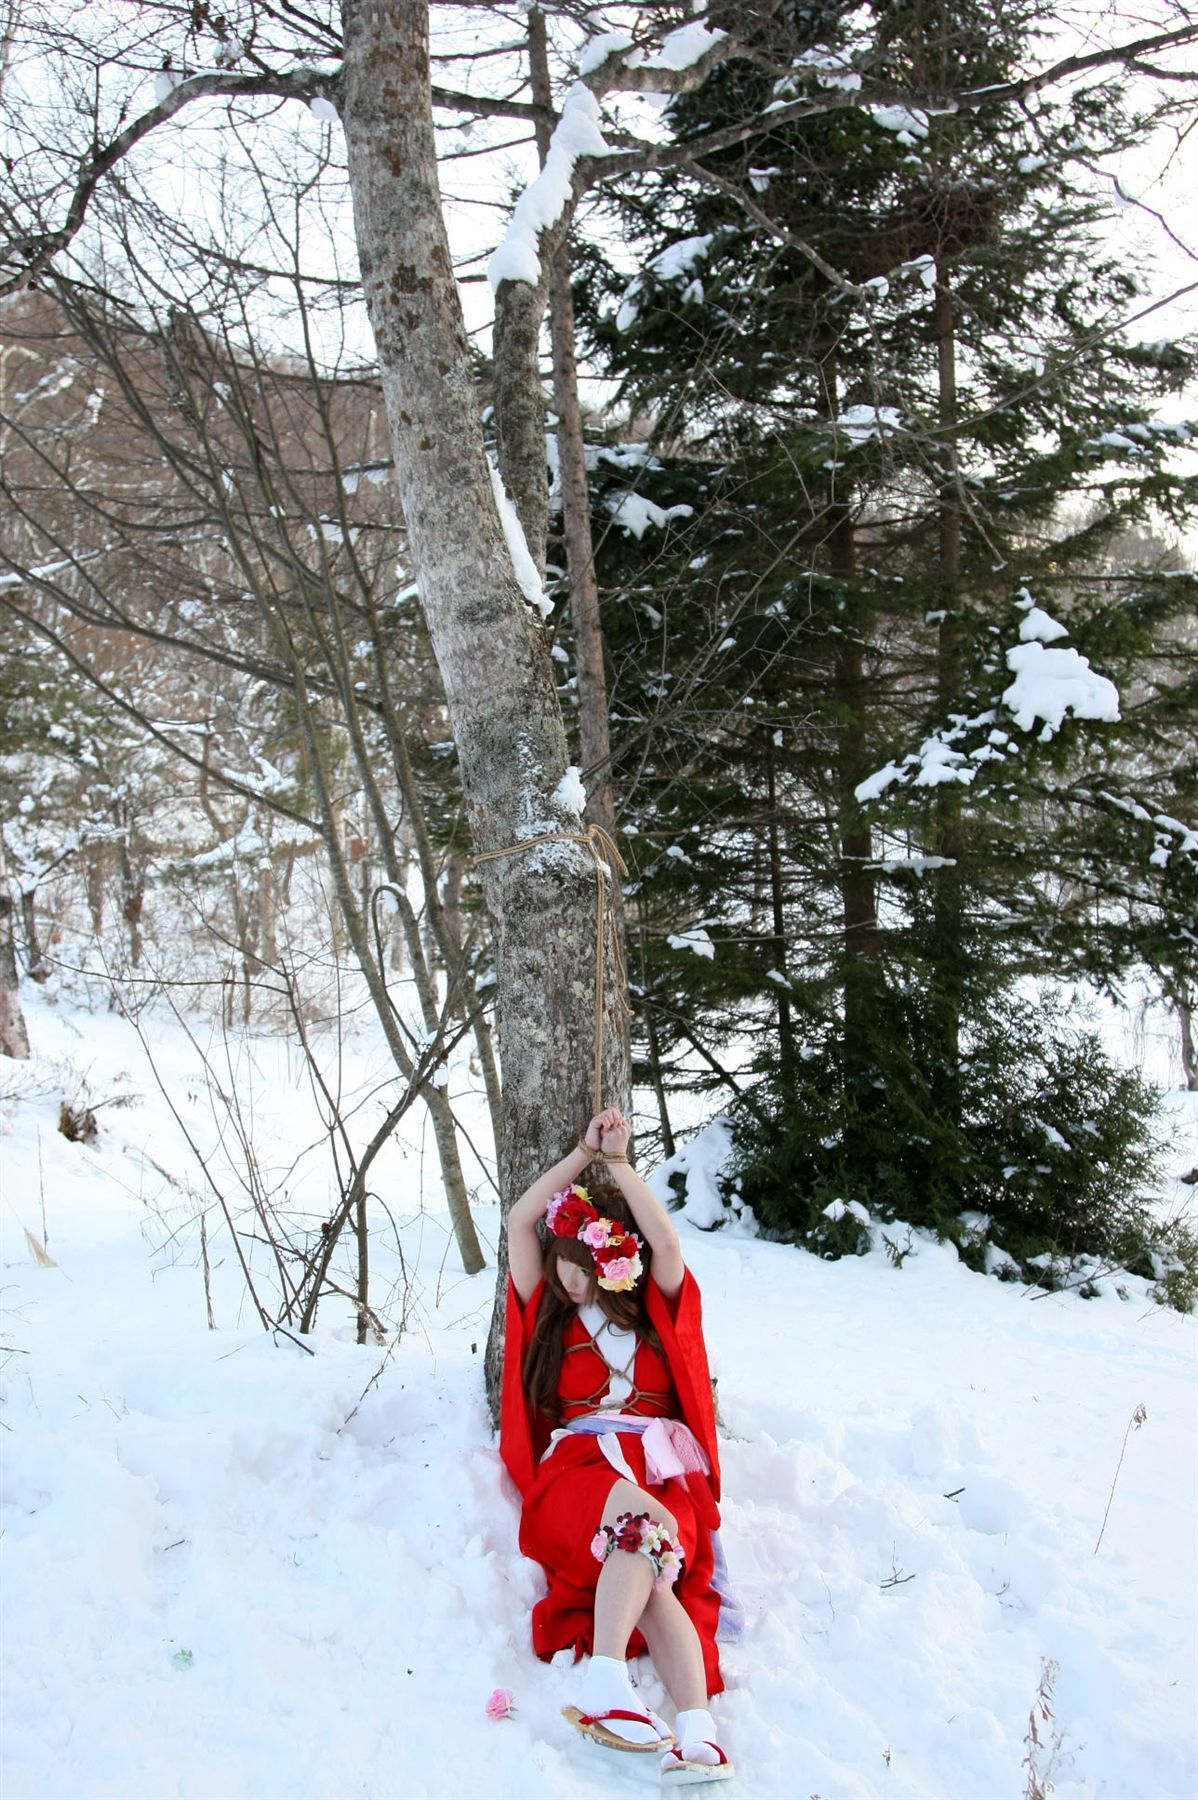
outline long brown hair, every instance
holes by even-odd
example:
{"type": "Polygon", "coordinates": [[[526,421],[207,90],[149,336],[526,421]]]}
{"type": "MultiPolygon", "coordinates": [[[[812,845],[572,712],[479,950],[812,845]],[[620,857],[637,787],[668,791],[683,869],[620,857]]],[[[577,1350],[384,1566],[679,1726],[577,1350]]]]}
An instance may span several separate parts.
{"type": "MultiPolygon", "coordinates": [[[[644,1298],[651,1261],[651,1250],[643,1240],[640,1255],[644,1271],[632,1291],[614,1293],[597,1286],[595,1260],[589,1247],[575,1237],[547,1237],[544,1267],[545,1289],[522,1368],[523,1385],[533,1408],[556,1419],[558,1411],[557,1388],[560,1375],[564,1334],[576,1307],[565,1291],[557,1271],[559,1259],[573,1263],[592,1277],[587,1299],[597,1302],[614,1325],[631,1330],[660,1349],[659,1339],[648,1319],[644,1298]]],[[[628,1231],[636,1229],[623,1194],[604,1174],[597,1172],[591,1180],[578,1179],[601,1215],[621,1223],[628,1231]]]]}

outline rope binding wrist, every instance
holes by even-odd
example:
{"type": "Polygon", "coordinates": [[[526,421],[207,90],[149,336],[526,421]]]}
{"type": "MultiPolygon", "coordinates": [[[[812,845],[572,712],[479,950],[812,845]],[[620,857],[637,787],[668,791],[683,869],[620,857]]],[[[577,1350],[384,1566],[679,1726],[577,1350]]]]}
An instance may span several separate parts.
{"type": "Polygon", "coordinates": [[[629,1159],[626,1153],[606,1151],[601,1148],[593,1148],[585,1142],[585,1138],[580,1138],[575,1147],[589,1159],[604,1163],[628,1163],[629,1159]]]}

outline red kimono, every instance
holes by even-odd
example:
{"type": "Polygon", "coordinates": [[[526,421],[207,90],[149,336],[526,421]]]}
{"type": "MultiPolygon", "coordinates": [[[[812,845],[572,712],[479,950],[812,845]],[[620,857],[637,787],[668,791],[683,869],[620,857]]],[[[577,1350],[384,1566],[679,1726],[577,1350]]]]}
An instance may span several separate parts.
{"type": "MultiPolygon", "coordinates": [[[[520,1373],[544,1289],[542,1282],[524,1307],[508,1281],[500,1453],[523,1498],[519,1543],[523,1553],[542,1565],[549,1591],[532,1609],[533,1648],[543,1660],[570,1646],[577,1657],[592,1650],[594,1593],[601,1566],[590,1547],[611,1487],[618,1476],[594,1435],[580,1433],[560,1439],[541,1462],[556,1424],[594,1410],[609,1386],[610,1370],[577,1316],[567,1325],[558,1391],[561,1421],[531,1410],[520,1373]]],[[[688,1270],[679,1294],[670,1302],[649,1279],[645,1306],[663,1349],[639,1342],[632,1370],[633,1394],[619,1406],[621,1411],[681,1420],[693,1433],[709,1461],[710,1473],[671,1477],[659,1487],[664,1507],[677,1519],[685,1564],[674,1590],[700,1634],[709,1695],[722,1691],[716,1638],[721,1598],[712,1586],[713,1556],[711,1533],[718,1527],[719,1467],[711,1384],[702,1332],[699,1289],[688,1270]]],[[[643,1444],[637,1432],[619,1432],[618,1444],[637,1484],[647,1487],[643,1444]]],[[[635,1655],[646,1647],[635,1632],[628,1648],[635,1655]]]]}

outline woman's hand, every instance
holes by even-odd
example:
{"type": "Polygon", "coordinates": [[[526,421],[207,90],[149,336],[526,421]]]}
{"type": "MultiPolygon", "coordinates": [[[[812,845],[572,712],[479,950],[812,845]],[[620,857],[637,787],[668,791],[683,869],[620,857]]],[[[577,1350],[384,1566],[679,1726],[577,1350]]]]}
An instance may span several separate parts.
{"type": "Polygon", "coordinates": [[[618,1108],[609,1108],[601,1117],[601,1147],[603,1151],[621,1155],[626,1153],[631,1134],[631,1124],[618,1108]]]}
{"type": "Polygon", "coordinates": [[[673,1298],[682,1286],[685,1270],[677,1232],[666,1210],[626,1160],[627,1146],[631,1136],[631,1124],[618,1107],[610,1107],[593,1119],[587,1133],[587,1141],[616,1158],[608,1167],[607,1173],[627,1202],[636,1231],[644,1238],[653,1252],[652,1279],[668,1299],[673,1298]]]}
{"type": "Polygon", "coordinates": [[[589,1148],[597,1152],[601,1149],[604,1123],[609,1118],[611,1109],[592,1117],[583,1136],[583,1142],[589,1148]]]}

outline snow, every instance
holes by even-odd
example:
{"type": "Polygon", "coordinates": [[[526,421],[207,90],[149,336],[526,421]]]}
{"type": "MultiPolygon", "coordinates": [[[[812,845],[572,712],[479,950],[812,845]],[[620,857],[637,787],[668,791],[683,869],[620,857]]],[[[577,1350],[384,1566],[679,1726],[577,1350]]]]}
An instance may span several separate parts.
{"type": "Polygon", "coordinates": [[[541,271],[538,245],[541,232],[556,223],[571,200],[574,168],[580,156],[605,154],[608,148],[599,126],[600,107],[589,87],[579,80],[568,91],[541,170],[516,203],[506,234],[489,261],[488,275],[493,292],[506,280],[537,284],[541,271]]]}
{"type": "Polygon", "coordinates": [[[626,534],[641,540],[650,525],[664,530],[672,521],[692,517],[694,509],[689,504],[681,503],[664,509],[641,495],[631,492],[608,504],[614,522],[623,528],[626,534]]]}
{"type": "Polygon", "coordinates": [[[1019,635],[1022,641],[1037,640],[1047,644],[1068,635],[1067,628],[1055,620],[1042,609],[1033,606],[1020,622],[1019,635]]]}
{"type": "Polygon", "coordinates": [[[638,62],[645,68],[682,72],[692,67],[724,41],[727,35],[724,31],[711,29],[701,22],[697,21],[682,26],[667,34],[660,50],[638,62]]]}
{"type": "MultiPolygon", "coordinates": [[[[819,85],[830,89],[848,92],[856,92],[862,87],[862,76],[851,68],[845,56],[825,49],[813,48],[802,53],[794,59],[794,67],[806,74],[813,76],[819,85]]],[[[793,91],[795,82],[788,80],[777,85],[779,89],[787,88],[793,91]]]]}
{"type": "Polygon", "coordinates": [[[310,111],[318,120],[335,123],[339,121],[339,113],[334,103],[322,96],[315,96],[308,102],[310,111]]]}
{"type": "Polygon", "coordinates": [[[492,487],[505,539],[512,561],[517,582],[526,600],[547,620],[552,614],[553,606],[545,592],[537,567],[528,548],[527,541],[514,505],[507,493],[495,463],[488,458],[492,487]]]}
{"type": "MultiPolygon", "coordinates": [[[[1014,678],[1001,694],[1001,704],[1010,712],[1012,725],[1026,733],[1041,720],[1040,741],[1049,742],[1068,717],[1116,723],[1120,716],[1118,691],[1110,680],[1094,671],[1086,658],[1073,648],[1046,648],[1046,644],[1067,634],[1065,628],[1035,604],[1025,588],[1015,604],[1022,612],[1018,642],[1006,650],[1006,664],[1014,678]]],[[[863,805],[876,800],[895,783],[931,788],[949,782],[972,783],[983,763],[1001,759],[1010,736],[992,727],[985,742],[966,752],[956,747],[973,731],[992,725],[996,714],[990,710],[970,719],[958,718],[923,741],[918,751],[888,763],[855,787],[855,798],[863,805]]]]}
{"type": "Polygon", "coordinates": [[[861,804],[866,804],[876,799],[903,775],[903,765],[891,762],[857,785],[854,791],[855,798],[861,804]]]}
{"type": "Polygon", "coordinates": [[[595,72],[609,57],[632,48],[634,40],[624,31],[609,31],[595,36],[586,45],[578,62],[578,75],[583,79],[595,72]]]}
{"type": "Polygon", "coordinates": [[[586,791],[581,778],[581,770],[577,765],[569,766],[554,792],[553,801],[565,811],[577,815],[580,819],[586,806],[586,791]]]}
{"type": "Polygon", "coordinates": [[[1086,658],[1073,648],[1046,649],[1043,644],[1035,640],[1008,648],[1006,661],[1015,679],[1001,696],[1020,730],[1029,731],[1037,718],[1056,731],[1068,714],[1078,718],[1116,722],[1120,717],[1118,691],[1110,680],[1094,672],[1086,658]]]}
{"type": "Polygon", "coordinates": [[[878,407],[860,404],[849,408],[833,422],[835,429],[849,438],[851,443],[860,444],[875,438],[881,441],[902,429],[901,413],[895,408],[886,406],[878,407]]]}
{"type": "Polygon", "coordinates": [[[706,929],[701,926],[694,926],[683,932],[669,935],[666,941],[671,948],[689,950],[706,959],[715,960],[715,947],[706,929]]]}
{"type": "MultiPolygon", "coordinates": [[[[645,273],[652,272],[658,281],[668,282],[693,273],[695,266],[710,254],[715,234],[708,233],[689,237],[672,244],[649,260],[645,267],[645,273]]],[[[632,281],[623,294],[616,315],[616,328],[622,332],[629,331],[639,315],[639,303],[644,291],[644,273],[632,281]]],[[[684,302],[702,299],[702,284],[693,280],[681,297],[684,302]]]]}
{"type": "Polygon", "coordinates": [[[913,873],[917,875],[956,865],[956,859],[932,854],[882,858],[871,862],[866,866],[887,874],[902,872],[913,873]]]}
{"type": "Polygon", "coordinates": [[[875,106],[868,109],[879,126],[896,134],[900,142],[910,144],[928,135],[928,116],[926,112],[910,109],[901,105],[875,106]]]}
{"type": "Polygon", "coordinates": [[[622,53],[625,68],[683,72],[692,67],[725,40],[727,34],[696,21],[675,29],[665,36],[659,49],[651,53],[635,47],[633,39],[625,32],[618,30],[607,31],[592,38],[586,45],[579,60],[578,73],[584,79],[594,74],[609,58],[622,53]]]}
{"type": "MultiPolygon", "coordinates": [[[[416,1112],[379,1169],[371,1237],[380,1301],[409,1327],[387,1346],[357,1346],[345,1312],[328,1311],[304,1350],[255,1328],[224,1226],[157,1088],[133,1023],[104,1007],[25,990],[35,1059],[0,1068],[4,1166],[3,1509],[7,1643],[5,1800],[294,1800],[458,1800],[482,1781],[491,1800],[603,1800],[625,1786],[656,1790],[655,1772],[626,1768],[569,1734],[558,1709],[577,1695],[568,1656],[543,1666],[530,1654],[527,1617],[539,1577],[516,1549],[517,1513],[482,1403],[481,1363],[495,1272],[461,1276],[416,1112]],[[59,1095],[89,1067],[119,1081],[131,1104],[103,1109],[97,1145],[68,1144],[56,1130],[59,1095]],[[207,1203],[217,1329],[207,1329],[196,1231],[207,1203]],[[486,1706],[500,1688],[516,1708],[497,1721],[486,1706]]],[[[728,1690],[713,1706],[721,1738],[753,1800],[1008,1800],[1026,1791],[1027,1720],[1046,1661],[1057,1666],[1041,1768],[1059,1800],[1190,1800],[1195,1790],[1194,1321],[1151,1306],[1141,1285],[1101,1281],[1099,1298],[1039,1295],[975,1274],[918,1232],[898,1269],[866,1213],[871,1252],[835,1264],[757,1237],[744,1213],[722,1209],[714,1182],[729,1140],[717,1123],[653,1174],[659,1190],[681,1169],[689,1190],[678,1228],[701,1288],[723,1423],[724,1543],[747,1629],[724,1653],[728,1690]]],[[[263,1170],[291,1169],[312,1221],[326,1202],[294,1159],[322,1130],[287,1041],[260,1036],[233,1044],[263,1170]]],[[[173,1098],[206,1150],[218,1151],[195,1042],[151,1008],[140,1024],[173,1098]]],[[[383,1069],[368,1041],[345,1047],[346,1093],[383,1069]]],[[[450,1092],[475,1134],[484,1117],[463,1065],[451,1069],[450,1092]]],[[[493,1247],[496,1209],[478,1202],[474,1216],[493,1247]]],[[[1198,1127],[1195,1096],[1176,1094],[1177,1116],[1198,1127]]],[[[661,1690],[643,1663],[637,1673],[652,1704],[661,1690]]]]}

